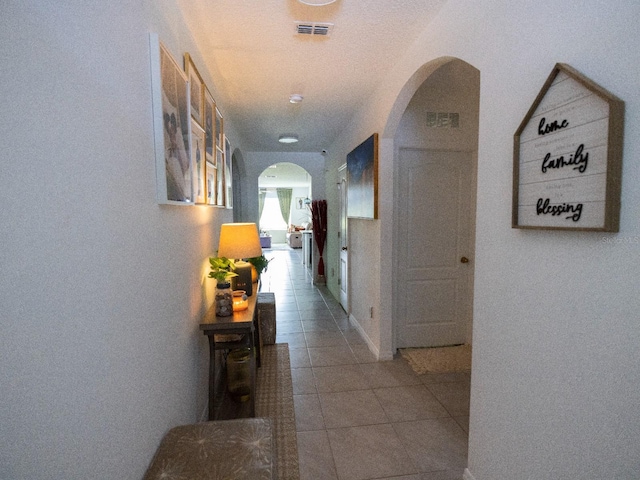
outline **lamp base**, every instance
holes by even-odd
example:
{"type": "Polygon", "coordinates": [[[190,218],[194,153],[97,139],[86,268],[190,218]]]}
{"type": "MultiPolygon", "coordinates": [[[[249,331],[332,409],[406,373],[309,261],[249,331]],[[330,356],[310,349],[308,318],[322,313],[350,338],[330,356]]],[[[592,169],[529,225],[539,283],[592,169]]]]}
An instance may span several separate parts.
{"type": "Polygon", "coordinates": [[[239,276],[235,277],[236,281],[234,289],[237,290],[244,290],[247,296],[252,296],[253,293],[252,288],[253,284],[252,279],[252,274],[251,263],[244,261],[240,260],[235,262],[235,268],[234,272],[239,276]]]}

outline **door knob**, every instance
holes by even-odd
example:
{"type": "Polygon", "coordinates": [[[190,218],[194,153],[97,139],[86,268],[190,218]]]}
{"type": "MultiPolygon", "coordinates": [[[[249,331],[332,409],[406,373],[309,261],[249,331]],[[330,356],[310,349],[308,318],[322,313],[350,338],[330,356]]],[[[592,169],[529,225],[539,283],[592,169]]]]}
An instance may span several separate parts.
{"type": "Polygon", "coordinates": [[[347,246],[341,248],[342,251],[346,251],[349,249],[346,247],[347,246]]]}
{"type": "Polygon", "coordinates": [[[465,264],[470,262],[468,258],[463,256],[462,258],[461,256],[460,262],[465,264]]]}

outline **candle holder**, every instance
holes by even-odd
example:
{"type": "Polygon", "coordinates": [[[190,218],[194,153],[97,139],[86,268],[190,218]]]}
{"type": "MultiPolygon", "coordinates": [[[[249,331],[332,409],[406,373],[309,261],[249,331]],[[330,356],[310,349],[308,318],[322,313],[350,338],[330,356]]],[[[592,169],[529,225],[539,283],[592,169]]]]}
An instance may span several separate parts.
{"type": "Polygon", "coordinates": [[[233,292],[233,312],[244,310],[248,308],[248,298],[246,292],[243,290],[237,290],[233,292]]]}

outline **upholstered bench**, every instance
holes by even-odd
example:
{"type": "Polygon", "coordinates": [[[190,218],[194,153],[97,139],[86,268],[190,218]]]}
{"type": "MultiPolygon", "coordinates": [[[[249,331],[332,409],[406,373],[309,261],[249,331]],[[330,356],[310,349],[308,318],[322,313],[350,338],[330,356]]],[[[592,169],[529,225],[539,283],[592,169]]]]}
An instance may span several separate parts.
{"type": "Polygon", "coordinates": [[[232,420],[206,422],[175,427],[168,432],[161,442],[143,480],[154,480],[180,478],[193,480],[220,479],[249,480],[266,480],[277,479],[276,464],[275,440],[272,433],[272,426],[270,418],[244,418],[232,420]]]}
{"type": "Polygon", "coordinates": [[[257,302],[257,310],[260,334],[261,345],[271,345],[276,343],[276,305],[275,294],[272,292],[259,292],[257,302]]]}

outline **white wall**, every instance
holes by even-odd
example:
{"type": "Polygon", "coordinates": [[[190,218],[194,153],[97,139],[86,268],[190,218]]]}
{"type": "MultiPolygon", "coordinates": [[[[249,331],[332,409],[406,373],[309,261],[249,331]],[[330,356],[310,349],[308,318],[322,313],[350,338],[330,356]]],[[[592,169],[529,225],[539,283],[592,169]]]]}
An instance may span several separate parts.
{"type": "MultiPolygon", "coordinates": [[[[352,120],[353,127],[331,149],[331,171],[338,166],[348,151],[374,131],[382,132],[380,174],[389,175],[393,173],[393,122],[400,114],[393,108],[405,85],[422,66],[444,56],[458,57],[480,70],[481,80],[473,364],[468,478],[477,480],[548,479],[635,479],[640,468],[640,415],[636,406],[640,403],[640,336],[639,319],[640,247],[640,195],[637,159],[640,155],[640,57],[639,4],[634,1],[529,1],[464,0],[448,2],[387,79],[383,79],[376,95],[352,120]],[[614,234],[511,230],[513,135],[556,62],[569,64],[626,101],[626,115],[620,233],[614,234]]],[[[381,189],[381,220],[352,229],[352,234],[369,235],[367,257],[380,252],[380,265],[358,275],[377,274],[383,279],[393,248],[389,214],[390,189],[381,189]]],[[[382,299],[371,331],[378,333],[381,352],[392,332],[382,299]]],[[[380,282],[378,298],[385,299],[384,285],[380,282]]],[[[355,277],[352,284],[367,277],[355,277]]]]}
{"type": "Polygon", "coordinates": [[[325,166],[324,157],[319,153],[289,153],[267,152],[245,152],[243,168],[245,176],[242,180],[243,204],[242,221],[258,222],[258,178],[263,171],[271,165],[284,162],[292,163],[300,166],[306,170],[311,177],[312,187],[312,199],[325,199],[325,166]]]}
{"type": "MultiPolygon", "coordinates": [[[[296,203],[296,198],[312,198],[311,195],[310,188],[306,187],[294,187],[292,194],[291,217],[291,222],[293,225],[300,226],[304,223],[311,223],[311,211],[309,206],[303,204],[301,209],[296,203]]],[[[324,176],[320,179],[320,181],[324,182],[324,176]]]]}
{"type": "Polygon", "coordinates": [[[140,479],[164,432],[172,426],[201,420],[206,404],[207,343],[197,326],[209,300],[206,259],[216,249],[219,224],[231,220],[231,210],[156,205],[148,31],[156,31],[181,63],[184,51],[200,57],[171,2],[108,2],[11,0],[0,3],[0,95],[3,100],[0,189],[2,238],[0,255],[0,479],[140,479]]]}

